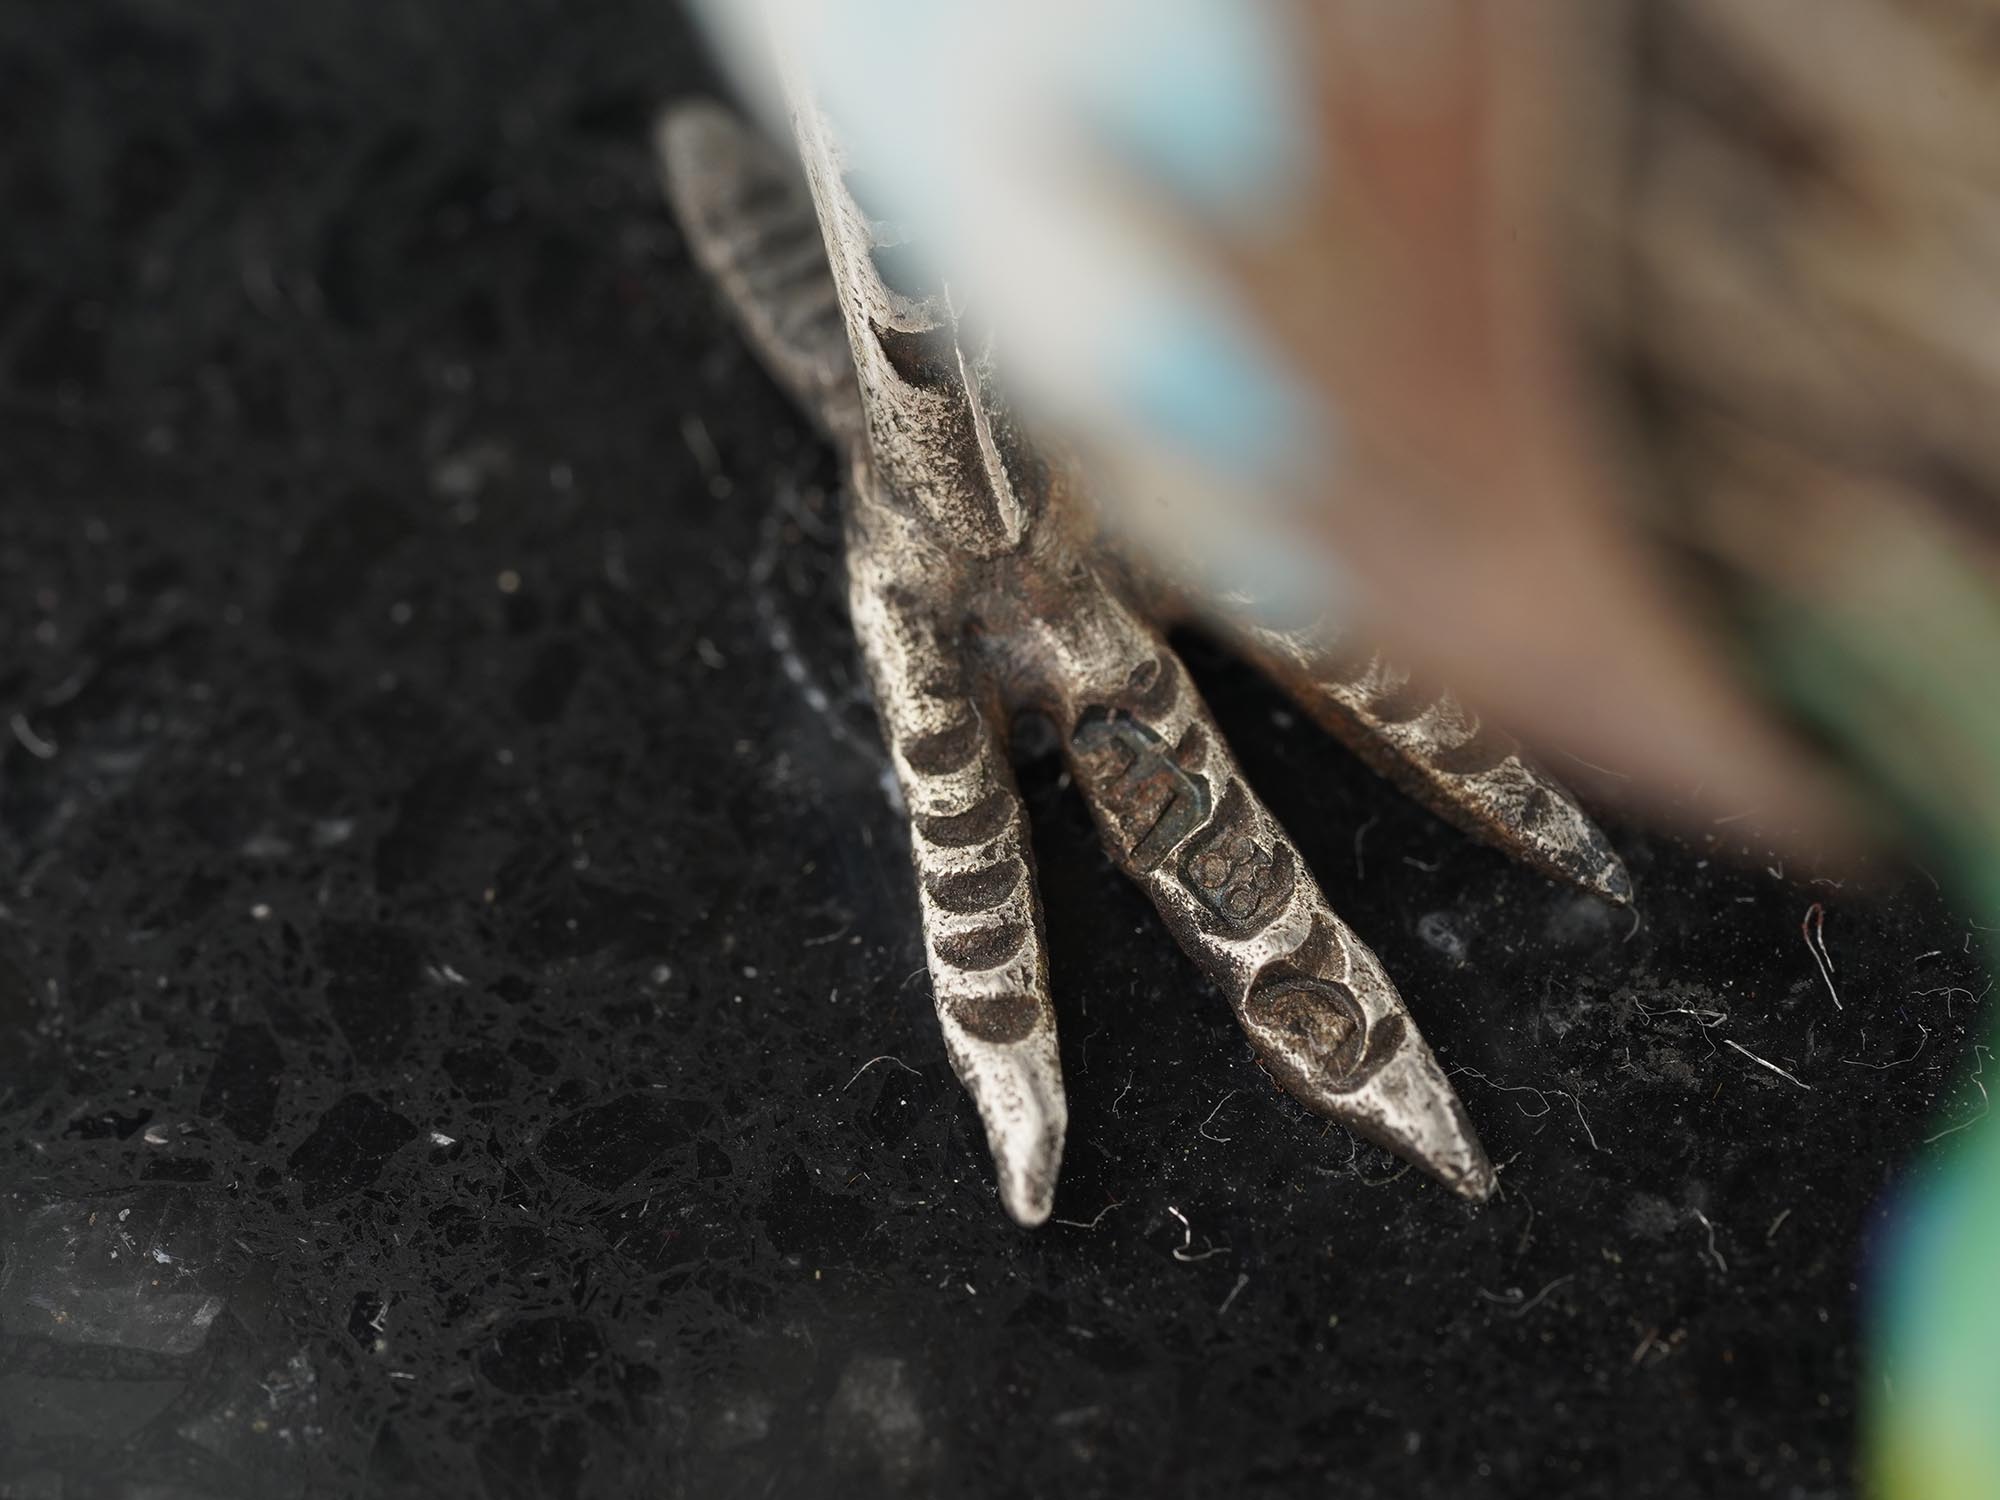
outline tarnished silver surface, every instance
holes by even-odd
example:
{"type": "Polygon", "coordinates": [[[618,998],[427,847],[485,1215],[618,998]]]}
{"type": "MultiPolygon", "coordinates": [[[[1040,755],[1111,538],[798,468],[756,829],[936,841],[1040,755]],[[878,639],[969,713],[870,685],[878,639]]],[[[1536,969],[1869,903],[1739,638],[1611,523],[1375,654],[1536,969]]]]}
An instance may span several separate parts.
{"type": "MultiPolygon", "coordinates": [[[[1162,631],[1183,613],[1228,618],[1183,587],[1137,573],[1102,540],[1072,476],[1031,449],[992,383],[989,351],[959,326],[941,288],[924,286],[903,252],[901,231],[863,213],[825,120],[807,103],[793,115],[803,174],[734,117],[711,105],[685,105],[663,123],[658,140],[669,194],[696,256],[722,288],[768,367],[842,448],[851,472],[846,552],[853,621],[906,804],[935,1003],[952,1063],[983,1117],[1006,1209],[1027,1226],[1049,1216],[1064,1143],[1066,1108],[1026,818],[1006,755],[1006,726],[1021,711],[1048,715],[1111,855],[1152,899],[1180,945],[1230,1001],[1263,1067],[1305,1105],[1410,1159],[1468,1198],[1484,1199],[1495,1178],[1462,1107],[1372,951],[1336,916],[1283,830],[1253,792],[1162,631]]],[[[1620,860],[1569,795],[1448,698],[1422,694],[1380,657],[1310,633],[1283,634],[1239,623],[1236,644],[1327,727],[1453,822],[1544,872],[1623,903],[1631,889],[1620,860]]]]}

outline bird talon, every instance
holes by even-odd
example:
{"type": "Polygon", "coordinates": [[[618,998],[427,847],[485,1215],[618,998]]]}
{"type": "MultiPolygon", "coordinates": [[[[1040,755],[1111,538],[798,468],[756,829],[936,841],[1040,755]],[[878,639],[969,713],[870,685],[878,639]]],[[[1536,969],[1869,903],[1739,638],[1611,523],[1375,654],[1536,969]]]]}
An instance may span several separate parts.
{"type": "MultiPolygon", "coordinates": [[[[851,200],[839,146],[807,99],[794,114],[805,172],[787,200],[770,149],[708,105],[661,130],[671,196],[692,243],[774,373],[843,447],[852,473],[846,527],[851,614],[906,809],[936,1010],[952,1065],[980,1111],[1006,1211],[1029,1227],[1049,1218],[1068,1121],[1025,814],[1008,760],[1003,726],[1025,712],[1047,716],[1113,861],[1149,895],[1179,945],[1231,1003],[1259,1065],[1295,1099],[1414,1163],[1474,1202],[1491,1193],[1496,1178],[1461,1104],[1374,954],[1335,914],[1289,839],[1252,790],[1163,631],[1185,601],[1138,583],[1135,569],[1100,543],[1073,485],[1057,483],[1000,410],[983,349],[969,350],[944,298],[884,284],[873,223],[851,200]],[[818,213],[831,277],[803,278],[794,262],[761,267],[757,255],[795,252],[794,227],[818,213]],[[851,363],[833,371],[822,307],[844,317],[851,363]]],[[[1567,793],[1451,700],[1419,692],[1403,674],[1348,645],[1242,626],[1236,646],[1370,761],[1458,824],[1539,870],[1625,902],[1631,885],[1616,855],[1567,793]]]]}

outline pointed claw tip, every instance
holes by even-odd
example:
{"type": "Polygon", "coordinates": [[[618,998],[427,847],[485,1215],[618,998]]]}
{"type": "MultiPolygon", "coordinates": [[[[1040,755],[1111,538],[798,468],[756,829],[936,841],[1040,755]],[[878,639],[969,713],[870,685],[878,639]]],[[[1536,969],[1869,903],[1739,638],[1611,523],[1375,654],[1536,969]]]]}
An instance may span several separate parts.
{"type": "Polygon", "coordinates": [[[1634,898],[1634,885],[1628,868],[1603,835],[1594,831],[1587,842],[1567,848],[1552,864],[1545,867],[1545,873],[1583,890],[1613,906],[1628,907],[1634,898]]]}
{"type": "Polygon", "coordinates": [[[1003,1203],[1010,1217],[1023,1229],[1037,1229],[1048,1220],[1052,1211],[1052,1191],[1043,1185],[1018,1183],[1003,1186],[1001,1192],[1003,1203]]]}
{"type": "Polygon", "coordinates": [[[989,1055],[985,1060],[988,1069],[970,1068],[976,1102],[983,1121],[1000,1197],[1008,1215],[1025,1228],[1036,1228],[1049,1218],[1064,1149],[1068,1112],[1054,1058],[1016,1054],[1005,1058],[1010,1067],[990,1072],[996,1059],[989,1055]]]}
{"type": "MultiPolygon", "coordinates": [[[[1440,1075],[1427,1109],[1422,1116],[1404,1118],[1401,1129],[1377,1134],[1377,1143],[1413,1162],[1436,1181],[1470,1203],[1484,1203],[1497,1188],[1497,1176],[1460,1101],[1440,1075]]],[[[1426,1054],[1424,1060],[1433,1071],[1436,1065],[1426,1054]]]]}
{"type": "Polygon", "coordinates": [[[1428,1150],[1420,1154],[1408,1152],[1436,1181],[1470,1203],[1485,1203],[1497,1189],[1497,1175],[1461,1107],[1453,1108],[1452,1130],[1446,1139],[1433,1142],[1428,1150]]]}
{"type": "Polygon", "coordinates": [[[1448,1182],[1452,1190],[1467,1201],[1474,1204],[1483,1204],[1491,1198],[1497,1187],[1497,1174],[1481,1153],[1469,1170],[1463,1170],[1448,1182]]]}
{"type": "Polygon", "coordinates": [[[1590,882],[1591,889],[1612,905],[1620,907],[1630,906],[1634,896],[1634,887],[1629,871],[1620,857],[1607,849],[1604,862],[1590,882]]]}
{"type": "Polygon", "coordinates": [[[1059,1139],[1052,1144],[1045,1142],[1023,1144],[1011,1149],[996,1147],[994,1152],[1002,1203],[1010,1217],[1023,1228],[1034,1229],[1046,1222],[1052,1212],[1054,1191],[1058,1173],[1061,1147],[1059,1139]]]}

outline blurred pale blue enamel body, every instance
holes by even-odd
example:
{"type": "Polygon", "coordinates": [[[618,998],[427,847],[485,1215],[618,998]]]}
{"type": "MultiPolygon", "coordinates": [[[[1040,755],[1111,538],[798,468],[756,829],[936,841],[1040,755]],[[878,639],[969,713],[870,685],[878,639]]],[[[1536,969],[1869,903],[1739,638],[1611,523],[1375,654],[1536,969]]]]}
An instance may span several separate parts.
{"type": "Polygon", "coordinates": [[[1248,224],[1279,211],[1312,162],[1305,99],[1282,11],[1225,0],[773,0],[776,27],[810,75],[872,206],[907,228],[914,249],[931,249],[954,286],[1005,311],[1026,296],[1061,313],[1063,348],[1038,349],[1031,319],[1002,317],[1003,366],[1027,402],[1086,425],[1103,445],[1141,444],[1154,450],[1153,471],[1184,471],[1203,499],[1182,509],[1218,579],[1287,613],[1325,607],[1327,558],[1305,548],[1279,508],[1288,483],[1337,462],[1338,437],[1223,287],[1185,248],[1134,235],[1114,192],[1094,198],[1062,193],[1046,171],[1008,168],[1069,158],[1131,175],[1130,199],[1175,205],[1211,224],[1248,224]],[[998,225],[1043,253],[987,259],[998,225]],[[1033,287],[991,286],[996,265],[1032,265],[1033,287]]]}

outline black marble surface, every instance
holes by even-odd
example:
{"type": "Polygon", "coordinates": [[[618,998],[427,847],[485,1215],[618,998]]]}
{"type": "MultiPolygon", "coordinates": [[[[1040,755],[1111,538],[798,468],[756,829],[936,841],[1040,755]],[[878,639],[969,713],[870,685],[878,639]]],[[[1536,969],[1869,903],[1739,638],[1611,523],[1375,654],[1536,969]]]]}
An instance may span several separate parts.
{"type": "Polygon", "coordinates": [[[1043,745],[1023,735],[1073,1110],[1058,1222],[1032,1235],[1010,1227],[929,1014],[902,835],[830,589],[831,467],[734,340],[659,205],[644,137],[654,107],[705,82],[679,19],[665,3],[13,1],[0,8],[0,1497],[1050,1495],[1849,1495],[1869,1240],[1933,1134],[1981,1108],[1965,1067],[1986,981],[1967,928],[1921,875],[1816,885],[1722,827],[1683,841],[1611,825],[1639,880],[1640,925],[1515,870],[1408,806],[1215,653],[1193,655],[1225,727],[1341,909],[1384,956],[1505,1170],[1505,1197],[1472,1210],[1278,1096],[1139,896],[1111,870],[1043,745]],[[1819,902],[1840,1008],[1801,937],[1819,902]]]}

